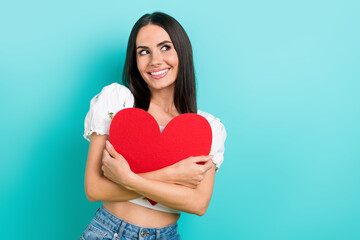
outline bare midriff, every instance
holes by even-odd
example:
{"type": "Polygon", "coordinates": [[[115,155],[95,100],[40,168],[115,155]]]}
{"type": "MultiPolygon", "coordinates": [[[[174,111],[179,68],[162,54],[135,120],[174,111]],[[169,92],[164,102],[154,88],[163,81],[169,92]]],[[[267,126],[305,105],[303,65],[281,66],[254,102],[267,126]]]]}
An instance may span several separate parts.
{"type": "Polygon", "coordinates": [[[132,224],[148,228],[165,227],[176,223],[180,216],[180,214],[159,211],[141,206],[127,201],[121,202],[116,202],[104,201],[102,206],[114,215],[132,224]]]}

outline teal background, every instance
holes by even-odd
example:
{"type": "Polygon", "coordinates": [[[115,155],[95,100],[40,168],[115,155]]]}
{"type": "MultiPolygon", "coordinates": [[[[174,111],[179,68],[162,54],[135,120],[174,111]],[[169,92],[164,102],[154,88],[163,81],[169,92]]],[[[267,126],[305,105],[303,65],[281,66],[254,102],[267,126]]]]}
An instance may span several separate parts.
{"type": "Polygon", "coordinates": [[[228,1],[117,1],[113,0],[103,1],[19,1],[1,0],[0,5],[0,62],[1,146],[0,185],[1,239],[77,239],[101,203],[88,203],[84,191],[84,175],[88,146],[88,142],[82,137],[85,117],[92,97],[99,93],[104,86],[119,80],[124,62],[127,40],[131,29],[136,20],[145,13],[161,10],[175,17],[185,28],[193,45],[197,79],[199,109],[209,112],[221,119],[227,130],[225,159],[218,174],[211,203],[206,214],[200,217],[183,213],[179,223],[183,239],[247,239],[251,240],[314,239],[360,239],[359,139],[360,131],[360,50],[359,43],[360,3],[356,1],[228,1]]]}

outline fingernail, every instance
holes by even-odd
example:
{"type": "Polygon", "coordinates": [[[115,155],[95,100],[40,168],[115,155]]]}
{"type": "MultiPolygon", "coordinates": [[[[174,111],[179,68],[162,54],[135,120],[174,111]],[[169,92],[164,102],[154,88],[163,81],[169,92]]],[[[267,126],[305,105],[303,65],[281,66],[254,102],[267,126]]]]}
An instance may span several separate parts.
{"type": "Polygon", "coordinates": [[[106,142],[107,147],[109,147],[109,148],[113,146],[111,144],[107,139],[106,142]]]}

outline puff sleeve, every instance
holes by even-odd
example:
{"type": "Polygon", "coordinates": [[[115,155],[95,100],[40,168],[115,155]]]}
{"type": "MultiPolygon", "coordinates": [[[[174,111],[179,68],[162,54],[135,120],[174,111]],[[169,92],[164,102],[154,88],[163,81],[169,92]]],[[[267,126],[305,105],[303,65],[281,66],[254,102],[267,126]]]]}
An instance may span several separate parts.
{"type": "Polygon", "coordinates": [[[134,101],[133,95],[128,88],[124,86],[117,83],[113,83],[106,86],[96,95],[91,99],[90,104],[90,108],[85,118],[84,127],[84,132],[83,136],[86,140],[90,141],[91,134],[95,132],[99,135],[109,134],[109,128],[113,117],[116,113],[122,109],[126,108],[133,107],[134,101]]]}
{"type": "Polygon", "coordinates": [[[213,136],[212,143],[210,153],[209,155],[214,155],[213,160],[215,164],[215,171],[218,172],[221,164],[223,163],[224,158],[225,146],[225,142],[227,135],[224,125],[221,122],[221,120],[208,113],[198,110],[198,113],[207,119],[211,127],[212,131],[212,138],[213,136]]]}

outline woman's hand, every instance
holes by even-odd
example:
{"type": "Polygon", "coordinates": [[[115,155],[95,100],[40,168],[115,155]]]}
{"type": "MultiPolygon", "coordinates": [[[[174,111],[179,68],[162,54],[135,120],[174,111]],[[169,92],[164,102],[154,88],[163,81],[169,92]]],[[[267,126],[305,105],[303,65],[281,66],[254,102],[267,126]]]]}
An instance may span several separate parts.
{"type": "MultiPolygon", "coordinates": [[[[167,173],[166,175],[168,176],[166,182],[168,182],[188,187],[194,189],[199,185],[204,178],[205,174],[209,170],[213,167],[212,159],[212,155],[207,156],[202,156],[190,157],[180,161],[163,169],[167,173]],[[201,162],[205,163],[202,165],[197,163],[201,162]]],[[[102,164],[102,169],[104,176],[114,182],[122,185],[127,188],[128,188],[131,181],[137,175],[133,172],[132,172],[128,163],[124,157],[119,153],[118,154],[112,145],[111,145],[109,141],[106,141],[106,148],[103,152],[102,164]]]]}
{"type": "Polygon", "coordinates": [[[129,184],[131,180],[136,174],[132,172],[128,163],[124,157],[119,153],[115,150],[108,140],[106,142],[106,150],[105,148],[103,152],[102,163],[102,168],[101,168],[105,177],[116,183],[123,185],[125,188],[129,184]]]}
{"type": "Polygon", "coordinates": [[[205,174],[209,170],[213,167],[212,159],[212,155],[207,156],[202,156],[190,157],[180,161],[172,165],[167,167],[170,172],[171,182],[188,187],[194,189],[199,185],[204,178],[205,174]],[[204,165],[198,164],[200,162],[204,162],[204,165]]]}

